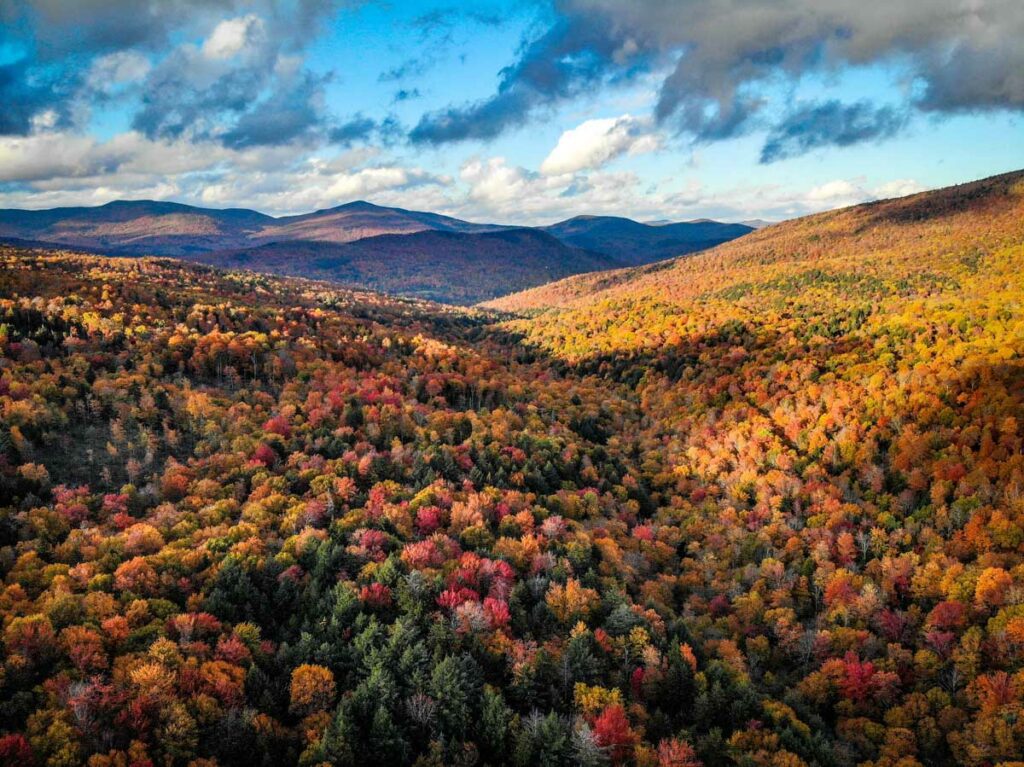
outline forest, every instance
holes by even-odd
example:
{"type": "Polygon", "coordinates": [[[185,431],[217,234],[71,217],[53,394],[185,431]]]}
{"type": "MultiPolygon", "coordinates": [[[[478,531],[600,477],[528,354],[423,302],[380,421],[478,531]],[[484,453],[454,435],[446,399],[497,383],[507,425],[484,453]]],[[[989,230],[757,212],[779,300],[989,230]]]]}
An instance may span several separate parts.
{"type": "Polygon", "coordinates": [[[470,310],[343,289],[325,282],[223,270],[168,259],[118,258],[15,247],[0,250],[0,763],[44,767],[221,767],[251,765],[794,767],[1022,766],[1024,742],[1024,172],[972,184],[782,223],[705,252],[640,268],[576,277],[470,310]]]}

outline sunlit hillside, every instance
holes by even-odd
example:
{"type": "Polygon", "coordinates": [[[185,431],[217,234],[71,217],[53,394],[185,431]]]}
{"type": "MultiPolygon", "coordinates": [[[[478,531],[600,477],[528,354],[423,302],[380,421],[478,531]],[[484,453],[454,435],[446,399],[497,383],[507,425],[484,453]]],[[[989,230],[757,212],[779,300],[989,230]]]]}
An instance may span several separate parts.
{"type": "Polygon", "coordinates": [[[613,272],[581,275],[492,301],[487,305],[509,311],[533,311],[551,308],[582,307],[600,302],[646,298],[679,305],[746,305],[759,292],[804,294],[786,282],[795,279],[816,284],[812,299],[861,295],[874,300],[905,297],[928,285],[929,275],[987,272],[971,265],[985,252],[1020,243],[1024,222],[1024,172],[1017,172],[941,190],[838,210],[773,225],[706,252],[668,262],[613,272]],[[840,286],[846,274],[863,283],[870,277],[892,283],[872,293],[866,283],[852,293],[840,286]],[[813,279],[821,271],[823,279],[813,279]]]}

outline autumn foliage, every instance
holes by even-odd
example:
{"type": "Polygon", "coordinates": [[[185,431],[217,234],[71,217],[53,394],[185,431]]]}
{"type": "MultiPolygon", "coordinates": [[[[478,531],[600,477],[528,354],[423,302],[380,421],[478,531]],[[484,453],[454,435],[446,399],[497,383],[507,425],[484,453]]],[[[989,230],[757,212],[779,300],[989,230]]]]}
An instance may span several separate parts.
{"type": "Polygon", "coordinates": [[[166,260],[126,260],[12,249],[0,250],[0,763],[33,765],[601,765],[641,767],[1011,765],[1024,753],[1024,192],[1019,175],[779,225],[702,255],[589,283],[551,288],[573,296],[543,316],[514,318],[344,291],[326,284],[218,271],[166,260]]]}

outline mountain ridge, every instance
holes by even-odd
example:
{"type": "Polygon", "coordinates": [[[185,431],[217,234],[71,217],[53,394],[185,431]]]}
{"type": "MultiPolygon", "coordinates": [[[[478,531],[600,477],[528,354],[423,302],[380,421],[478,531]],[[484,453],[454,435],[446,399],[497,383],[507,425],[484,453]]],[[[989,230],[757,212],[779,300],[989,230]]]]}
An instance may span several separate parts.
{"type": "MultiPolygon", "coordinates": [[[[666,220],[645,223],[627,217],[590,214],[581,214],[550,224],[537,226],[472,222],[443,214],[382,205],[360,199],[304,213],[275,216],[246,207],[213,208],[172,201],[144,199],[118,199],[94,206],[70,206],[36,209],[0,208],[0,238],[6,240],[17,238],[61,245],[86,245],[86,242],[73,242],[59,232],[44,232],[45,227],[66,220],[88,218],[95,222],[113,223],[131,220],[130,214],[134,212],[137,218],[152,216],[197,216],[212,219],[220,223],[243,223],[261,224],[269,228],[266,234],[257,236],[267,242],[281,239],[269,239],[271,230],[285,228],[299,223],[361,213],[367,213],[395,218],[400,217],[422,224],[424,229],[479,232],[513,229],[536,229],[557,235],[557,231],[585,222],[626,226],[633,230],[662,230],[674,226],[694,230],[703,226],[720,227],[736,236],[752,229],[742,224],[705,219],[677,222],[666,220]],[[37,238],[24,236],[27,231],[43,235],[37,238]]],[[[134,246],[120,248],[113,247],[127,255],[141,255],[134,246]]],[[[84,231],[76,231],[78,240],[87,240],[90,235],[84,231]]],[[[146,255],[174,255],[173,253],[155,252],[146,255]]],[[[378,233],[402,233],[397,230],[378,233]]]]}

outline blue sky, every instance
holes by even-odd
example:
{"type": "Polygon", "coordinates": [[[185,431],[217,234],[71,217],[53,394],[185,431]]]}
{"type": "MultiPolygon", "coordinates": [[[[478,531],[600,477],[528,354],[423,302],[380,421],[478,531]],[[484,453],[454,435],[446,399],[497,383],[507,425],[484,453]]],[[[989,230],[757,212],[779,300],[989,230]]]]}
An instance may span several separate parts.
{"type": "Polygon", "coordinates": [[[331,0],[170,0],[130,3],[117,0],[0,0],[0,101],[12,105],[0,119],[0,206],[37,208],[143,198],[169,199],[215,207],[246,206],[281,215],[360,199],[507,223],[544,223],[587,212],[643,219],[780,218],[960,182],[1024,167],[1024,6],[1015,0],[861,0],[557,0],[553,2],[335,2],[331,0]]]}

